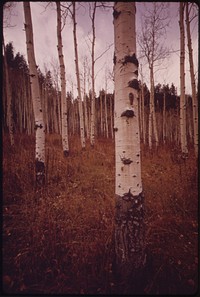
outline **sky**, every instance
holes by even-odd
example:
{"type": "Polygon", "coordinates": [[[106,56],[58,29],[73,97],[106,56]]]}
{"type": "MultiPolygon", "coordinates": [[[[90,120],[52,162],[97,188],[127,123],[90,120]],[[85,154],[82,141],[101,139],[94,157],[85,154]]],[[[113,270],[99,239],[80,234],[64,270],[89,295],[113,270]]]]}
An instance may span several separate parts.
{"type": "MultiPolygon", "coordinates": [[[[57,23],[56,6],[54,2],[47,6],[47,2],[31,2],[31,9],[33,28],[36,63],[44,73],[45,67],[49,70],[52,70],[52,64],[58,65],[57,38],[57,23]]],[[[95,88],[97,96],[99,90],[106,87],[106,81],[105,77],[107,76],[107,91],[112,92],[114,88],[114,84],[112,78],[107,74],[113,71],[114,35],[112,8],[102,9],[98,7],[95,22],[96,31],[95,54],[95,59],[97,58],[95,65],[95,73],[96,75],[95,88]],[[102,57],[98,58],[105,50],[106,52],[102,57]]],[[[178,10],[179,6],[179,2],[170,2],[169,7],[169,11],[170,25],[167,29],[167,36],[160,41],[175,51],[161,66],[161,70],[157,69],[155,75],[155,84],[162,83],[171,85],[172,81],[177,89],[179,95],[180,93],[180,75],[179,70],[180,66],[180,56],[178,51],[180,46],[179,19],[179,15],[178,10]]],[[[4,34],[5,44],[12,41],[15,50],[15,54],[19,51],[27,60],[25,35],[24,26],[24,22],[23,2],[14,2],[15,6],[12,11],[10,16],[10,12],[4,12],[4,17],[9,17],[9,21],[12,27],[4,28],[4,34]]],[[[91,47],[90,38],[92,33],[91,20],[88,13],[88,2],[82,2],[81,7],[79,4],[77,11],[77,34],[79,61],[80,70],[83,70],[83,62],[85,55],[88,59],[88,65],[91,65],[90,57],[91,47]]],[[[77,96],[75,69],[72,21],[69,16],[62,31],[63,49],[65,64],[67,83],[67,90],[72,92],[77,96]]],[[[198,63],[198,22],[197,17],[191,22],[192,41],[195,72],[197,77],[198,63]]],[[[136,34],[139,34],[141,27],[141,14],[145,11],[145,7],[151,7],[151,2],[136,2],[136,34]]],[[[187,38],[186,40],[186,73],[185,77],[186,85],[186,93],[191,94],[191,86],[189,70],[187,47],[187,38]]],[[[144,82],[149,86],[149,70],[144,60],[139,60],[139,63],[143,65],[144,82]]],[[[139,46],[137,43],[137,51],[139,57],[139,46]]],[[[110,6],[113,2],[108,3],[110,6]]]]}

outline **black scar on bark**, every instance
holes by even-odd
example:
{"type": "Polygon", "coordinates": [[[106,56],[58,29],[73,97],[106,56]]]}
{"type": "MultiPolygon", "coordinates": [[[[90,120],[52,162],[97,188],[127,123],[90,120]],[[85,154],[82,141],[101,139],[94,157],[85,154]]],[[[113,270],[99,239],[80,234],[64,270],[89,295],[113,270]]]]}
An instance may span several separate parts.
{"type": "Polygon", "coordinates": [[[125,117],[123,116],[130,118],[135,116],[134,111],[132,110],[128,110],[130,109],[127,110],[123,112],[122,111],[121,117],[125,117]]]}
{"type": "Polygon", "coordinates": [[[114,19],[117,19],[121,13],[121,11],[118,12],[116,9],[114,9],[113,14],[114,19]]]}
{"type": "Polygon", "coordinates": [[[116,56],[114,52],[113,62],[115,66],[116,64],[116,56]]]}
{"type": "Polygon", "coordinates": [[[137,70],[132,73],[136,74],[138,77],[138,70],[137,70]]]}
{"type": "Polygon", "coordinates": [[[64,157],[68,157],[69,155],[69,151],[68,150],[64,150],[63,153],[64,157]]]}
{"type": "Polygon", "coordinates": [[[127,64],[128,63],[133,63],[137,68],[139,65],[139,63],[136,57],[135,52],[132,56],[128,55],[124,57],[124,61],[122,63],[123,66],[127,64]]]}
{"type": "Polygon", "coordinates": [[[36,187],[42,187],[45,183],[45,166],[44,162],[42,162],[37,159],[36,158],[35,164],[36,180],[36,187]]]}
{"type": "Polygon", "coordinates": [[[129,93],[129,97],[130,105],[133,105],[134,96],[133,93],[129,93]]]}
{"type": "Polygon", "coordinates": [[[134,79],[128,82],[128,87],[130,87],[134,89],[139,90],[139,83],[137,79],[134,79]]]}
{"type": "Polygon", "coordinates": [[[36,128],[41,128],[42,129],[43,128],[42,124],[38,125],[36,124],[34,128],[36,130],[38,129],[36,128]]]}
{"type": "Polygon", "coordinates": [[[132,163],[133,161],[129,158],[122,157],[121,160],[124,165],[128,165],[132,163]]]}
{"type": "Polygon", "coordinates": [[[116,127],[113,128],[114,132],[117,132],[118,130],[118,128],[114,128],[116,127]]]}

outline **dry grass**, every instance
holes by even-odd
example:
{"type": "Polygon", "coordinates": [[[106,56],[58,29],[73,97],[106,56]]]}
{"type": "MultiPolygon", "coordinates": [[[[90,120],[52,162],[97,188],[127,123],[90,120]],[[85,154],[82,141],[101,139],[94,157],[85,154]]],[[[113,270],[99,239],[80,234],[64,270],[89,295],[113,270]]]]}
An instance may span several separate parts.
{"type": "MultiPolygon", "coordinates": [[[[8,137],[4,135],[3,144],[3,278],[4,291],[12,293],[29,293],[104,294],[119,293],[112,272],[112,264],[114,256],[114,243],[113,239],[114,221],[114,143],[110,140],[101,139],[96,142],[95,148],[91,149],[88,144],[85,151],[81,151],[79,139],[75,137],[70,139],[71,152],[69,157],[64,159],[61,148],[61,139],[56,135],[48,135],[46,152],[47,156],[47,186],[40,194],[41,198],[39,202],[35,203],[34,178],[34,138],[30,136],[17,135],[15,151],[10,151],[8,137]]],[[[146,225],[147,247],[149,256],[148,267],[148,273],[144,287],[144,293],[149,294],[169,294],[192,293],[197,289],[197,166],[193,157],[181,163],[173,158],[170,149],[160,148],[156,154],[151,155],[142,148],[142,172],[144,189],[146,200],[146,225]]]]}

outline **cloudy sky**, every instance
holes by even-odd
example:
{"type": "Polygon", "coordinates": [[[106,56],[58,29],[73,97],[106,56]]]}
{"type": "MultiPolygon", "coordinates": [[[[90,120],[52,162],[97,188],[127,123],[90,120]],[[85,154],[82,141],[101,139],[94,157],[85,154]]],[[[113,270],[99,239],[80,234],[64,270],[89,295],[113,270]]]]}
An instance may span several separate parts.
{"type": "MultiPolygon", "coordinates": [[[[31,2],[31,9],[34,35],[34,39],[36,62],[44,73],[45,66],[51,70],[52,64],[58,64],[57,41],[57,22],[55,1],[46,7],[48,2],[31,2]]],[[[98,59],[95,65],[96,79],[96,93],[101,88],[105,88],[105,78],[106,74],[113,69],[114,34],[112,8],[104,10],[98,7],[95,21],[96,31],[95,58],[98,58],[105,50],[106,52],[102,57],[98,59]]],[[[179,2],[170,2],[169,9],[170,26],[167,30],[167,36],[162,42],[175,51],[161,66],[162,69],[156,72],[155,77],[155,83],[169,83],[169,86],[173,82],[176,87],[179,95],[180,76],[179,71],[180,56],[178,51],[180,39],[178,19],[179,15],[178,10],[179,6],[179,2]]],[[[14,27],[4,28],[4,37],[6,43],[12,41],[15,49],[15,53],[19,52],[26,57],[26,46],[24,26],[24,21],[23,2],[16,2],[10,17],[10,12],[4,12],[4,17],[9,16],[10,24],[14,27]]],[[[91,22],[88,12],[88,2],[82,2],[82,6],[78,5],[77,14],[77,34],[79,58],[80,59],[79,66],[82,70],[84,56],[88,58],[88,64],[90,67],[90,55],[91,45],[90,41],[91,33],[91,22]]],[[[70,17],[68,17],[65,25],[62,31],[63,44],[67,81],[67,88],[70,92],[73,89],[76,97],[76,84],[75,75],[74,52],[72,24],[70,17]]],[[[194,61],[196,76],[198,67],[198,33],[197,16],[191,24],[194,61]]],[[[141,29],[141,14],[145,11],[145,7],[151,7],[151,3],[136,2],[137,11],[136,16],[136,30],[138,34],[141,29]]],[[[191,93],[188,58],[188,55],[186,51],[186,92],[191,93]]],[[[143,67],[145,81],[149,86],[149,76],[148,69],[145,65],[145,61],[140,61],[143,67]]],[[[108,78],[108,91],[112,91],[114,86],[111,78],[108,78]]],[[[137,44],[137,50],[139,55],[139,47],[137,44]]],[[[109,1],[109,6],[113,3],[109,1]]],[[[187,40],[186,42],[186,50],[187,48],[187,40]]]]}

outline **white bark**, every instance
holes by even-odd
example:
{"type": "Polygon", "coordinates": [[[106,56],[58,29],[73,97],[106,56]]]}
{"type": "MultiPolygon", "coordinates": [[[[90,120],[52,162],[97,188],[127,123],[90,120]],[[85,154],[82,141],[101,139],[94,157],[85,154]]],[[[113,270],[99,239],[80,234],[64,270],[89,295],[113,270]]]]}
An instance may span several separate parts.
{"type": "Polygon", "coordinates": [[[114,138],[113,127],[113,97],[111,94],[110,99],[110,124],[111,136],[112,140],[114,138]]]}
{"type": "Polygon", "coordinates": [[[139,86],[137,78],[138,76],[138,62],[136,56],[135,8],[135,2],[115,2],[114,9],[115,58],[114,57],[115,67],[114,71],[115,87],[115,116],[114,120],[115,140],[115,169],[116,217],[115,243],[117,263],[119,267],[122,278],[133,273],[135,279],[137,270],[141,268],[144,259],[143,214],[143,202],[141,172],[140,139],[139,129],[138,108],[138,90],[139,86]]]}
{"type": "Polygon", "coordinates": [[[108,135],[108,118],[107,103],[107,79],[105,76],[105,83],[106,81],[105,86],[104,98],[105,110],[105,118],[106,132],[106,138],[110,137],[108,135]]]}
{"type": "Polygon", "coordinates": [[[61,88],[61,122],[62,142],[62,146],[64,155],[67,156],[69,153],[68,131],[67,109],[66,94],[66,83],[65,70],[64,57],[62,47],[63,47],[62,43],[61,26],[61,15],[60,2],[56,2],[57,10],[57,32],[58,44],[57,49],[58,47],[58,52],[60,67],[61,88]]]}
{"type": "Polygon", "coordinates": [[[91,106],[91,125],[90,138],[90,142],[92,146],[94,146],[95,140],[95,67],[95,61],[94,57],[95,53],[94,54],[95,44],[95,37],[96,39],[95,32],[95,19],[97,2],[94,2],[94,6],[92,16],[92,54],[92,74],[91,72],[92,78],[92,89],[91,106]]]}
{"type": "Polygon", "coordinates": [[[82,99],[81,93],[80,76],[79,69],[78,50],[76,33],[76,13],[75,8],[76,10],[75,3],[74,1],[73,4],[73,16],[72,14],[73,22],[73,30],[74,42],[75,60],[76,72],[77,84],[78,98],[78,102],[80,121],[80,128],[81,144],[82,148],[85,148],[85,133],[83,116],[83,112],[82,99]]]}
{"type": "Polygon", "coordinates": [[[164,93],[163,102],[163,130],[162,132],[163,140],[164,145],[166,141],[166,93],[164,93]]]}
{"type": "Polygon", "coordinates": [[[102,92],[101,90],[99,95],[100,99],[100,131],[101,137],[103,134],[103,116],[102,101],[103,99],[102,92]]]}
{"type": "Polygon", "coordinates": [[[30,2],[23,2],[24,9],[25,23],[26,42],[27,46],[27,52],[29,68],[30,79],[31,89],[31,95],[33,104],[33,108],[35,120],[36,140],[35,154],[36,166],[36,186],[42,186],[45,182],[45,127],[43,117],[43,113],[41,105],[40,93],[39,86],[38,76],[35,58],[32,22],[30,4],[30,2]]]}
{"type": "Polygon", "coordinates": [[[192,103],[193,119],[194,139],[194,144],[195,154],[197,157],[198,153],[198,109],[198,105],[196,89],[195,77],[194,72],[193,53],[191,37],[190,26],[188,5],[188,2],[185,3],[186,7],[186,26],[187,32],[188,48],[189,54],[190,74],[191,79],[192,97],[192,103]]]}
{"type": "Polygon", "coordinates": [[[186,107],[185,88],[185,42],[184,23],[184,5],[186,5],[182,2],[180,2],[180,19],[179,23],[180,27],[180,86],[181,90],[180,101],[180,122],[181,142],[181,150],[183,154],[187,154],[188,152],[187,146],[186,131],[186,107]]]}

